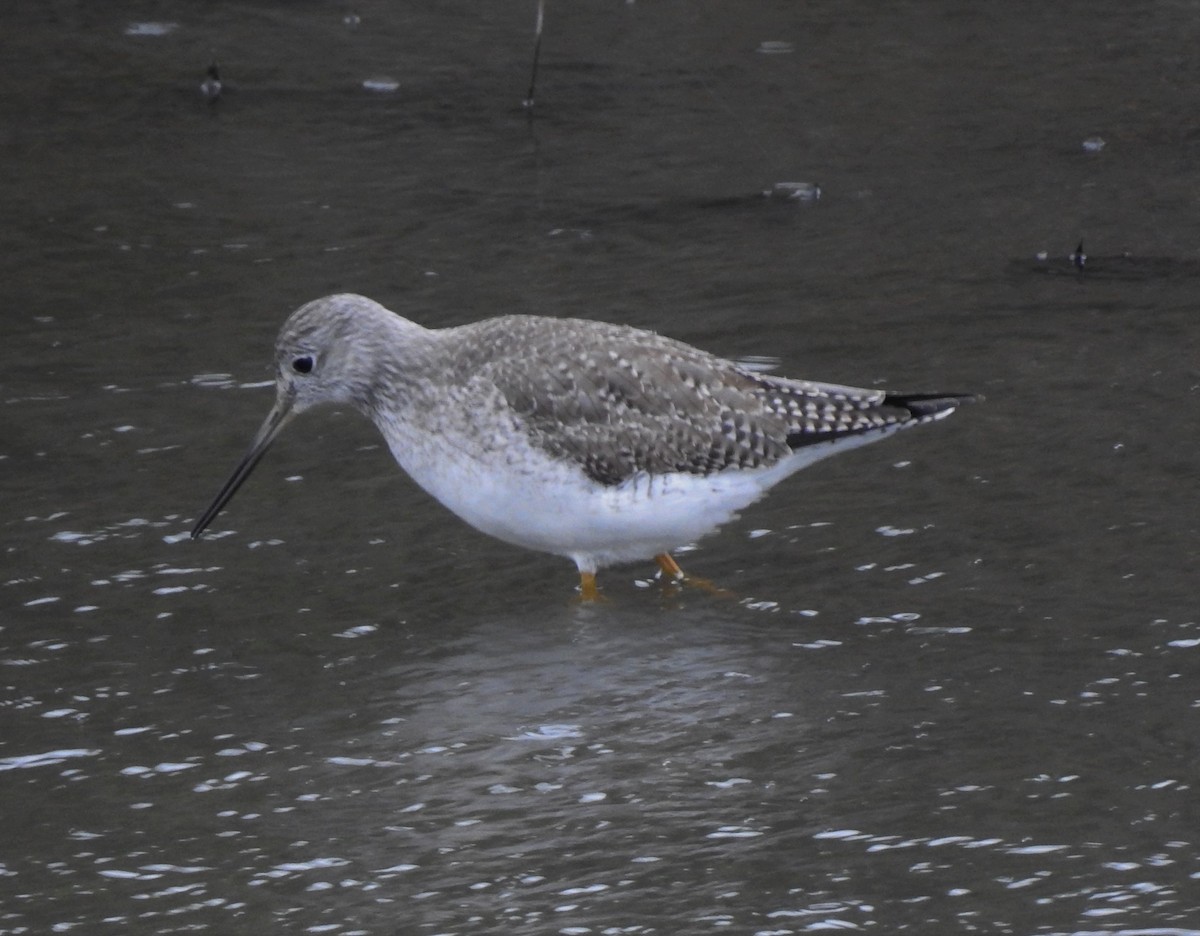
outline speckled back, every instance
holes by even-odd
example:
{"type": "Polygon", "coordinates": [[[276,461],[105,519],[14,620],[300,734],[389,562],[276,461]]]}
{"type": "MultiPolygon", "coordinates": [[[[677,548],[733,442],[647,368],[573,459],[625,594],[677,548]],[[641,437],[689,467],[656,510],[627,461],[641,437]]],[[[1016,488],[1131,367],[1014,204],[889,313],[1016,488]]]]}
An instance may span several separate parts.
{"type": "Polygon", "coordinates": [[[476,375],[494,384],[529,431],[531,441],[553,456],[580,462],[588,476],[602,484],[615,485],[638,473],[683,472],[700,475],[737,468],[770,466],[798,447],[911,420],[913,415],[904,407],[882,405],[884,393],[760,375],[674,340],[629,327],[590,321],[507,315],[453,330],[463,382],[476,375]]]}

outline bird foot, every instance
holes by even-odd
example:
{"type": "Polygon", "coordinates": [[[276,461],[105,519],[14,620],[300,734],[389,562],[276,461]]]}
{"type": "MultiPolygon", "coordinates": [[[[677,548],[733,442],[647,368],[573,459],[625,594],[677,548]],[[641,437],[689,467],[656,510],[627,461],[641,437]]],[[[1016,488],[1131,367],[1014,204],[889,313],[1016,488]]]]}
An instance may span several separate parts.
{"type": "Polygon", "coordinates": [[[661,569],[661,578],[665,586],[680,588],[684,585],[698,589],[715,597],[732,598],[736,597],[733,593],[706,579],[698,578],[685,574],[676,561],[667,553],[656,555],[655,560],[661,569]]]}

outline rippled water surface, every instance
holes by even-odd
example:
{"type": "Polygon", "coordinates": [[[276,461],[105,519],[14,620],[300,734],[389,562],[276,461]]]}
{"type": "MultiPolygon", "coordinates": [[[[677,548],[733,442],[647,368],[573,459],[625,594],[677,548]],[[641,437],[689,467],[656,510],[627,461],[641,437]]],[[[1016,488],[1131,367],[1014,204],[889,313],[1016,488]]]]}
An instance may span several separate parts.
{"type": "Polygon", "coordinates": [[[10,6],[4,12],[0,283],[6,329],[0,446],[5,568],[0,580],[0,932],[596,933],[1200,934],[1196,464],[1198,246],[1196,12],[1189,4],[551,2],[535,111],[525,113],[535,3],[121,3],[10,6]],[[365,293],[427,325],[456,324],[503,311],[582,315],[641,325],[797,376],[891,388],[982,392],[988,399],[940,424],[828,461],[792,479],[680,562],[733,594],[662,590],[649,564],[605,572],[606,603],[576,605],[571,564],[485,540],[431,501],[396,468],[371,427],[351,413],[316,413],[292,426],[204,541],[185,537],[268,411],[272,337],[292,307],[338,289],[365,293]],[[215,58],[226,90],[211,107],[198,88],[215,58]]]}

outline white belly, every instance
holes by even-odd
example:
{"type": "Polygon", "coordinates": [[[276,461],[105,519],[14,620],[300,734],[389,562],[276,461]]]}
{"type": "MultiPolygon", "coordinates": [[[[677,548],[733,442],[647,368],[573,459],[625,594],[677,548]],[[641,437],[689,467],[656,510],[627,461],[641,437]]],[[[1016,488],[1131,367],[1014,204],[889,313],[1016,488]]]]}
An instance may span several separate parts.
{"type": "Polygon", "coordinates": [[[728,471],[706,476],[677,474],[636,477],[618,486],[603,486],[586,477],[576,465],[549,459],[544,452],[517,443],[491,450],[453,446],[451,440],[422,438],[418,448],[389,433],[393,455],[418,484],[450,510],[481,532],[523,547],[572,558],[582,571],[592,571],[612,563],[646,559],[696,540],[733,518],[737,512],[758,498],[772,482],[764,484],[763,472],[728,471]]]}
{"type": "Polygon", "coordinates": [[[394,457],[421,487],[474,528],[508,543],[573,559],[581,571],[590,572],[614,563],[648,559],[694,541],[716,530],[788,475],[836,452],[866,444],[896,430],[893,426],[874,434],[801,448],[771,467],[755,469],[732,468],[706,475],[681,474],[639,475],[617,486],[603,486],[586,477],[578,465],[550,458],[543,450],[530,446],[519,432],[500,433],[491,441],[478,435],[466,437],[450,432],[422,432],[409,425],[381,425],[394,457]]]}

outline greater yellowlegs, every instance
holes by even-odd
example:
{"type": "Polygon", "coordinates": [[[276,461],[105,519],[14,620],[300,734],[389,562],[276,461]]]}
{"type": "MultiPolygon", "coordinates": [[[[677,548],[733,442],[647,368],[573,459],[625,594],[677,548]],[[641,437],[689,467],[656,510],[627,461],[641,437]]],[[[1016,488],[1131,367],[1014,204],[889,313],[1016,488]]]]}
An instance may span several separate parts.
{"type": "Polygon", "coordinates": [[[241,462],[191,532],[196,539],[234,495],[292,416],[322,403],[353,407],[376,423],[396,460],[421,487],[472,526],[503,541],[569,558],[577,564],[584,598],[596,597],[596,571],[609,564],[654,558],[667,576],[683,577],[669,551],[712,532],[787,476],[827,456],[881,439],[901,429],[944,418],[972,396],[957,394],[904,394],[764,375],[653,332],[595,321],[510,315],[452,328],[429,330],[360,295],[340,294],[311,301],[289,316],[276,341],[277,401],[241,462]]]}

